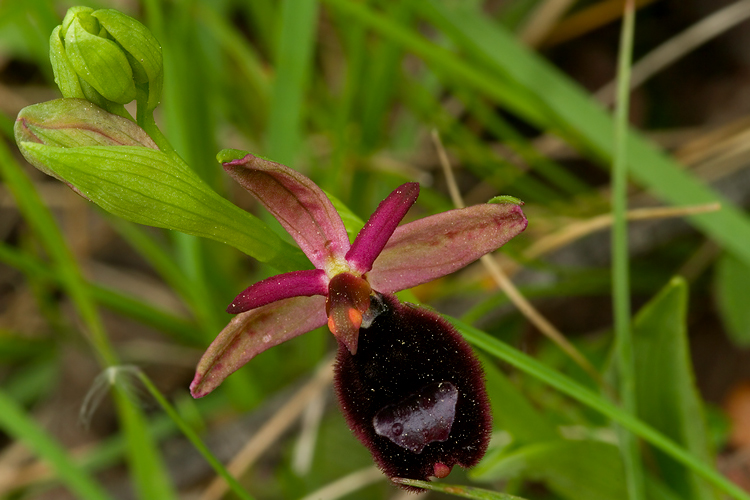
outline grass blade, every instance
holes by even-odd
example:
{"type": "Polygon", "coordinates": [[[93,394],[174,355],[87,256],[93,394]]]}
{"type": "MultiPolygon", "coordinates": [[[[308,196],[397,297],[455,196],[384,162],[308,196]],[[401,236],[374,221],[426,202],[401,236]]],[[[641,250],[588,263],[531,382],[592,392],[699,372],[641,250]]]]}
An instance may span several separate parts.
{"type": "MultiPolygon", "coordinates": [[[[618,59],[617,88],[617,103],[615,111],[614,136],[614,154],[611,177],[613,221],[612,234],[612,295],[615,329],[615,354],[620,398],[624,409],[631,414],[637,414],[637,403],[635,385],[635,369],[633,351],[633,340],[631,330],[629,249],[628,245],[627,196],[628,183],[627,142],[629,124],[628,120],[630,96],[629,86],[635,16],[633,1],[627,1],[625,7],[618,59]]],[[[619,427],[620,449],[623,460],[628,496],[632,500],[641,500],[645,498],[642,465],[636,437],[625,429],[619,427]]]]}
{"type": "Polygon", "coordinates": [[[139,371],[138,376],[147,389],[160,405],[170,418],[180,429],[216,472],[225,479],[232,490],[238,497],[244,500],[252,500],[252,498],[248,493],[211,452],[200,439],[193,429],[185,422],[144,373],[139,371]]]}
{"type": "MultiPolygon", "coordinates": [[[[457,2],[444,3],[437,0],[413,3],[431,22],[451,36],[463,48],[479,56],[484,69],[466,62],[454,53],[429,42],[361,4],[339,0],[325,0],[329,5],[372,28],[383,36],[399,43],[407,50],[417,55],[450,81],[479,92],[542,128],[555,131],[595,159],[607,164],[613,159],[613,120],[584,91],[550,64],[521,45],[513,36],[480,12],[473,10],[473,4],[457,2]]],[[[721,203],[723,210],[714,213],[693,215],[688,218],[695,226],[745,262],[750,265],[750,219],[730,201],[683,170],[681,166],[634,131],[628,136],[628,166],[634,179],[665,201],[674,205],[721,203]]]]}
{"type": "Polygon", "coordinates": [[[309,71],[314,44],[314,37],[318,19],[318,0],[284,0],[281,12],[281,22],[280,41],[276,54],[276,77],[274,81],[268,130],[268,156],[275,161],[288,165],[293,165],[301,143],[301,126],[303,99],[309,78],[309,71]]]}
{"type": "MultiPolygon", "coordinates": [[[[522,46],[512,35],[466,3],[432,1],[416,3],[425,15],[441,29],[445,29],[461,47],[481,56],[482,63],[493,62],[484,81],[464,79],[464,84],[470,86],[543,128],[557,132],[570,143],[606,165],[611,162],[614,154],[613,121],[603,109],[583,90],[541,57],[522,46]],[[532,94],[537,107],[546,106],[547,113],[529,113],[524,99],[519,106],[506,92],[501,92],[494,87],[508,88],[507,79],[532,94]]],[[[700,230],[747,263],[750,264],[750,219],[737,206],[685,171],[680,165],[634,131],[630,131],[627,141],[627,164],[632,177],[663,200],[676,206],[720,202],[723,208],[718,212],[690,216],[689,220],[700,230]]],[[[438,67],[445,64],[430,51],[417,53],[433,66],[438,67]]]]}
{"type": "Polygon", "coordinates": [[[402,478],[394,478],[393,481],[402,484],[422,488],[426,490],[435,491],[464,498],[480,500],[524,500],[523,498],[508,494],[491,491],[474,487],[452,485],[402,478]]]}

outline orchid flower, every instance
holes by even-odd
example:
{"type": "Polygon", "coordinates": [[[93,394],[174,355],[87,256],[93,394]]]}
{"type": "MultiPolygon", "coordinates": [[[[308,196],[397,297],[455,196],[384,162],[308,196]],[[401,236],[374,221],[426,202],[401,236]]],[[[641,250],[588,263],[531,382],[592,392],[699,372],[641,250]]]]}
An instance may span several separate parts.
{"type": "Polygon", "coordinates": [[[248,153],[245,157],[223,163],[224,169],[259,201],[273,215],[296,242],[316,269],[285,273],[255,283],[238,295],[226,310],[237,315],[217,337],[200,360],[190,389],[193,397],[203,397],[212,391],[229,375],[260,353],[278,344],[327,324],[330,330],[352,355],[357,353],[360,328],[370,326],[378,309],[370,307],[373,293],[387,294],[414,287],[456,271],[501,246],[526,228],[527,221],[519,205],[514,203],[490,203],[444,212],[397,227],[419,195],[418,183],[407,183],[394,190],[378,207],[351,245],[341,218],[324,192],[308,178],[288,167],[248,153]]]}
{"type": "MultiPolygon", "coordinates": [[[[418,183],[407,183],[397,188],[381,203],[351,244],[341,218],[326,194],[309,179],[286,166],[250,154],[222,163],[226,171],[265,206],[289,233],[312,263],[315,269],[289,272],[253,284],[234,299],[226,311],[237,314],[201,358],[190,390],[194,397],[202,397],[219,385],[223,379],[258,354],[275,345],[326,324],[338,341],[334,384],[341,408],[354,435],[369,449],[377,465],[390,478],[401,477],[426,480],[448,476],[454,465],[469,467],[477,464],[488,448],[492,419],[481,366],[467,342],[447,321],[429,309],[400,303],[393,293],[451,273],[499,247],[526,228],[527,222],[517,200],[502,198],[492,203],[447,212],[398,226],[420,193],[418,183]]],[[[415,492],[414,487],[399,485],[415,492]]]]}

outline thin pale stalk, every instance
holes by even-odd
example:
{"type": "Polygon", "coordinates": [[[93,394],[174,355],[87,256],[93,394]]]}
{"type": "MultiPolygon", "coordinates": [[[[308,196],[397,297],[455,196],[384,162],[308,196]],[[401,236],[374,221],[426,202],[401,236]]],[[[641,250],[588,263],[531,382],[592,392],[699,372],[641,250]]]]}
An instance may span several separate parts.
{"type": "Polygon", "coordinates": [[[335,500],[347,496],[368,486],[377,482],[382,481],[386,478],[380,470],[373,466],[368,467],[355,471],[333,482],[326,485],[302,498],[301,500],[315,500],[323,498],[329,500],[335,500]]]}
{"type": "MultiPolygon", "coordinates": [[[[717,11],[697,22],[682,32],[676,35],[651,51],[631,66],[631,76],[629,84],[631,91],[639,87],[646,81],[656,74],[704,44],[750,18],[750,0],[739,0],[717,11]]],[[[617,81],[612,81],[596,92],[595,98],[604,104],[610,105],[615,96],[617,81]]]]}
{"type": "MultiPolygon", "coordinates": [[[[613,222],[613,217],[611,213],[607,213],[584,220],[573,222],[552,233],[546,235],[532,244],[523,252],[524,258],[531,260],[536,259],[593,233],[611,226],[613,222]]],[[[684,207],[652,207],[629,210],[626,214],[628,221],[655,220],[669,218],[684,217],[694,214],[714,212],[722,208],[718,202],[684,207]]]]}

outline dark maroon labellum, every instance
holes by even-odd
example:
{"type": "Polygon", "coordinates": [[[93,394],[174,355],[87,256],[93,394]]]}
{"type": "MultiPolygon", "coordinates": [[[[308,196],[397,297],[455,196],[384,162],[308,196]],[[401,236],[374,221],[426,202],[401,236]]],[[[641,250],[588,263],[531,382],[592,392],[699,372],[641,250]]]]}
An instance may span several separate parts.
{"type": "Polygon", "coordinates": [[[453,466],[471,467],[479,461],[486,451],[491,430],[491,415],[481,367],[469,346],[453,327],[438,315],[428,309],[402,304],[393,295],[382,295],[380,303],[381,311],[369,327],[360,329],[357,354],[353,355],[340,342],[338,351],[335,384],[343,412],[352,431],[371,452],[376,463],[389,476],[424,480],[447,476],[453,466]]]}

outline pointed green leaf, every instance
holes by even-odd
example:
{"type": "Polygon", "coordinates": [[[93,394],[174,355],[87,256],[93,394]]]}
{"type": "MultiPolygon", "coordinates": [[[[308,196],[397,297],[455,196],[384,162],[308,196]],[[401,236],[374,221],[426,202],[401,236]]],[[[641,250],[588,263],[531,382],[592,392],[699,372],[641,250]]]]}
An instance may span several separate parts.
{"type": "Polygon", "coordinates": [[[73,6],[68,9],[62,22],[60,35],[63,39],[66,37],[67,33],[74,21],[78,20],[83,28],[91,34],[98,34],[100,29],[97,20],[91,16],[94,10],[93,8],[85,6],[73,6]]]}
{"type": "MultiPolygon", "coordinates": [[[[688,345],[686,321],[687,299],[687,286],[683,278],[674,278],[659,294],[640,310],[634,321],[633,330],[638,415],[641,419],[686,448],[696,457],[708,464],[713,464],[708,442],[702,403],[695,384],[688,345]]],[[[661,451],[653,450],[663,481],[684,499],[712,499],[717,497],[704,481],[661,451]]]]}
{"type": "Polygon", "coordinates": [[[719,472],[711,465],[696,457],[660,432],[630,414],[624,412],[608,400],[575,382],[567,376],[555,371],[526,354],[455,318],[446,317],[472,345],[538,379],[553,388],[604,415],[628,429],[678,461],[733,498],[745,500],[750,500],[750,496],[719,472]]]}

